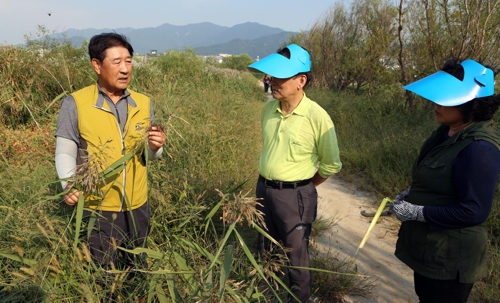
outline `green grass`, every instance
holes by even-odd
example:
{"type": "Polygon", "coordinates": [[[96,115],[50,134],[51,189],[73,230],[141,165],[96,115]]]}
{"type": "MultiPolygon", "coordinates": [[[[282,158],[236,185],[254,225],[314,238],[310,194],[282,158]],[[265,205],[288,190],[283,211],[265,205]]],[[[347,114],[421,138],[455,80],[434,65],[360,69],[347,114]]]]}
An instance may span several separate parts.
{"type": "Polygon", "coordinates": [[[341,175],[347,179],[355,180],[361,188],[377,193],[380,197],[391,196],[409,186],[411,164],[418,154],[419,149],[422,143],[437,125],[434,121],[429,104],[422,103],[417,109],[408,109],[402,101],[402,96],[397,89],[395,93],[381,92],[370,97],[362,94],[348,93],[335,93],[312,90],[308,95],[326,109],[330,114],[335,125],[343,164],[341,175]]]}

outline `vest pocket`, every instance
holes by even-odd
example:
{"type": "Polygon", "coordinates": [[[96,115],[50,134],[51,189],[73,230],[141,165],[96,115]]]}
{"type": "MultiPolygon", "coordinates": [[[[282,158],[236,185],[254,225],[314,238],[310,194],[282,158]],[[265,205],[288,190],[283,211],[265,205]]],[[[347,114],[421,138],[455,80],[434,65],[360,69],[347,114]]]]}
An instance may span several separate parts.
{"type": "Polygon", "coordinates": [[[445,164],[444,162],[439,160],[435,160],[432,158],[428,159],[422,164],[425,166],[431,169],[438,169],[445,166],[445,164]]]}
{"type": "Polygon", "coordinates": [[[453,259],[454,255],[458,257],[458,250],[455,255],[452,251],[453,246],[449,244],[454,240],[450,236],[448,230],[443,231],[434,231],[436,232],[429,231],[426,236],[426,245],[423,260],[428,267],[435,268],[443,268],[447,265],[454,265],[453,259]]]}
{"type": "Polygon", "coordinates": [[[408,222],[403,222],[399,231],[399,237],[403,244],[402,248],[404,253],[409,255],[413,259],[419,261],[423,261],[425,252],[425,233],[421,233],[421,227],[417,225],[422,225],[426,223],[424,223],[413,221],[406,221],[408,222]]]}
{"type": "Polygon", "coordinates": [[[399,235],[405,243],[406,248],[406,252],[413,259],[428,268],[437,269],[443,269],[448,266],[454,266],[454,261],[453,259],[459,256],[459,251],[455,251],[454,246],[450,244],[453,242],[453,237],[449,235],[449,231],[432,231],[426,223],[412,221],[402,223],[399,235]]]}

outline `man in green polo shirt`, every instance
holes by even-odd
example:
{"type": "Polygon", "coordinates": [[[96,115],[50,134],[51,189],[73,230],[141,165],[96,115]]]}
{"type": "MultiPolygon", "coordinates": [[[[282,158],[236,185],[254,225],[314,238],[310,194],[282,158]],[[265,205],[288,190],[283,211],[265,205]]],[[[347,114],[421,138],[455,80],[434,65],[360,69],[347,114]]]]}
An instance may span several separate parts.
{"type": "MultiPolygon", "coordinates": [[[[264,214],[265,223],[270,236],[278,241],[282,241],[284,246],[292,250],[287,254],[292,266],[310,267],[308,246],[311,227],[317,212],[317,194],[316,187],[332,175],[340,171],[341,165],[335,129],[331,118],[320,106],[305,95],[304,88],[312,79],[310,54],[306,50],[294,43],[271,55],[250,65],[249,68],[271,75],[271,87],[273,99],[267,102],[262,109],[262,132],[263,148],[259,163],[259,178],[256,191],[257,198],[261,198],[262,207],[258,207],[264,214]]],[[[310,270],[289,269],[290,287],[299,301],[290,296],[290,302],[307,302],[311,294],[311,274],[310,270]]],[[[258,249],[261,256],[270,248],[270,240],[259,234],[258,249]]]]}

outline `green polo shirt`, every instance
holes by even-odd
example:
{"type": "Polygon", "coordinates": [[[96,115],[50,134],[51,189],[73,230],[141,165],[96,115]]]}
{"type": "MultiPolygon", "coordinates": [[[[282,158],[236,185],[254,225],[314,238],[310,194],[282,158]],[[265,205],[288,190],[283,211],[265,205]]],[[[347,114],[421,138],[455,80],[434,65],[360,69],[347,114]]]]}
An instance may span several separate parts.
{"type": "Polygon", "coordinates": [[[334,125],[326,111],[304,94],[304,96],[297,107],[289,114],[284,116],[280,108],[280,102],[276,100],[269,100],[262,109],[262,133],[263,147],[259,163],[259,172],[265,179],[284,181],[297,181],[311,178],[317,170],[322,177],[326,178],[340,171],[342,165],[339,156],[339,150],[334,125]]]}

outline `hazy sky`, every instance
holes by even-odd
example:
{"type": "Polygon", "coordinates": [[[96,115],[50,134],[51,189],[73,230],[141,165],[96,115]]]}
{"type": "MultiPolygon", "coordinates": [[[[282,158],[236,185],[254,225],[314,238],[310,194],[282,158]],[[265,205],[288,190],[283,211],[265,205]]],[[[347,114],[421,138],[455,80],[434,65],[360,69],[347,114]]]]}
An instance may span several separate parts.
{"type": "Polygon", "coordinates": [[[43,25],[51,32],[61,32],[68,29],[103,28],[114,28],[130,27],[135,28],[156,27],[166,23],[174,25],[184,25],[203,22],[209,22],[223,26],[231,26],[247,22],[255,22],[273,27],[277,27],[287,31],[298,31],[308,29],[311,25],[325,14],[337,0],[217,0],[0,0],[0,45],[23,43],[25,34],[36,34],[38,25],[43,25]]]}

